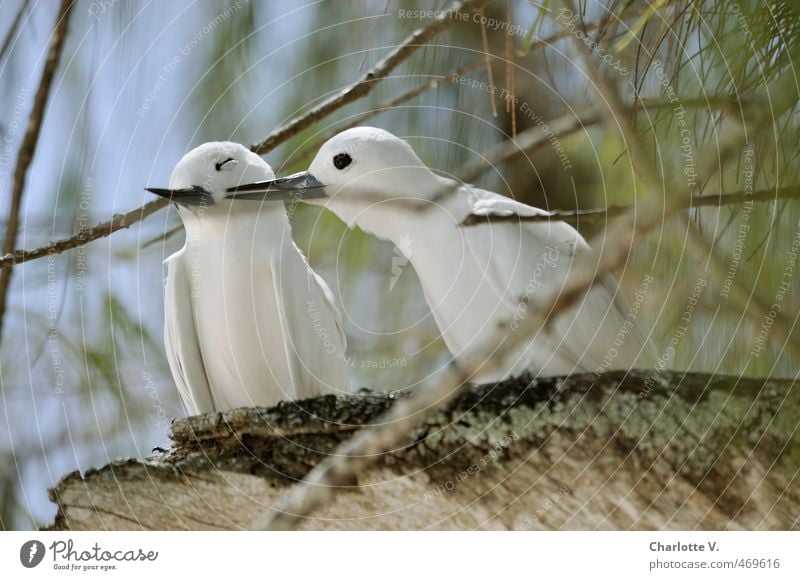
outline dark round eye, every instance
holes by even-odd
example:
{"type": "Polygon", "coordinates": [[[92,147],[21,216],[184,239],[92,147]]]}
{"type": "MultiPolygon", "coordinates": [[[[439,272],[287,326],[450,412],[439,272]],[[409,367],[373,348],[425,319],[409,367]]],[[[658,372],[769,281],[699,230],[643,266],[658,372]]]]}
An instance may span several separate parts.
{"type": "Polygon", "coordinates": [[[339,153],[333,157],[333,163],[335,167],[339,170],[344,169],[352,163],[352,158],[349,154],[345,153],[339,153]]]}

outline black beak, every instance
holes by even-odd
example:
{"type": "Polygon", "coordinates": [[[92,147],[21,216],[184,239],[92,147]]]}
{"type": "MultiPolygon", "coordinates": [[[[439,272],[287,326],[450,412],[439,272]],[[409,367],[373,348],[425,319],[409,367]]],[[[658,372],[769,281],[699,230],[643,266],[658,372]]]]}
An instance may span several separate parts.
{"type": "Polygon", "coordinates": [[[214,205],[213,195],[202,187],[198,186],[192,186],[187,188],[177,189],[146,188],[147,191],[168,199],[178,204],[189,206],[208,205],[214,205]]]}
{"type": "Polygon", "coordinates": [[[317,199],[326,197],[324,190],[324,185],[308,172],[301,172],[287,177],[257,182],[234,187],[227,189],[226,199],[236,199],[270,201],[283,201],[317,199]]]}

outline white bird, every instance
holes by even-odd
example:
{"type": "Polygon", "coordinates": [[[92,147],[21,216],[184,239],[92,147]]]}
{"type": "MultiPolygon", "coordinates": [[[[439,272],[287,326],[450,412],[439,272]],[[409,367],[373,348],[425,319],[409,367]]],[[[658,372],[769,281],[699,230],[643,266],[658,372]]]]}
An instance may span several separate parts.
{"type": "Polygon", "coordinates": [[[284,204],[251,204],[224,199],[228,188],[244,183],[276,177],[267,162],[238,143],[210,142],[193,149],[180,160],[172,173],[169,189],[147,188],[152,192],[175,201],[187,234],[185,246],[166,260],[167,272],[165,295],[165,345],[170,369],[186,408],[191,415],[246,406],[272,406],[281,401],[347,391],[348,385],[344,335],[340,316],[327,285],[315,274],[292,239],[284,204]]]}
{"type": "MultiPolygon", "coordinates": [[[[499,194],[456,183],[429,170],[406,142],[381,129],[361,127],[344,131],[325,143],[305,173],[278,180],[258,182],[233,188],[230,195],[264,199],[283,199],[295,187],[293,196],[326,206],[348,224],[392,242],[406,255],[418,274],[425,297],[451,354],[457,359],[474,355],[490,357],[503,332],[513,332],[526,309],[564,282],[576,252],[590,248],[575,228],[561,221],[502,223],[490,223],[469,227],[458,226],[468,215],[532,215],[548,213],[499,194]]],[[[528,370],[541,376],[648,366],[652,353],[613,277],[608,274],[592,287],[583,300],[557,317],[548,330],[523,339],[516,350],[502,361],[499,369],[480,371],[472,378],[480,383],[501,380],[528,370]]]]}

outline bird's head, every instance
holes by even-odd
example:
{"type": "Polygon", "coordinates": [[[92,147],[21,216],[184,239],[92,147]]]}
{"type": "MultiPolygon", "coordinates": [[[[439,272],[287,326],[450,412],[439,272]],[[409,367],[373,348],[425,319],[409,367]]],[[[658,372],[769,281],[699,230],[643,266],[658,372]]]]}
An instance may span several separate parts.
{"type": "Polygon", "coordinates": [[[358,216],[370,207],[377,205],[402,207],[409,200],[424,200],[443,187],[438,177],[425,166],[407,142],[382,129],[367,127],[357,127],[342,132],[330,139],[322,146],[306,172],[283,178],[236,186],[230,190],[229,197],[265,200],[283,200],[294,199],[324,205],[348,221],[359,222],[358,216]]]}
{"type": "Polygon", "coordinates": [[[210,209],[218,205],[228,210],[231,201],[226,198],[229,189],[244,184],[260,181],[274,179],[275,175],[270,166],[259,156],[240,144],[232,142],[210,142],[199,146],[187,153],[177,164],[172,173],[168,188],[148,188],[148,191],[169,199],[177,204],[184,210],[195,211],[199,208],[210,209]]]}

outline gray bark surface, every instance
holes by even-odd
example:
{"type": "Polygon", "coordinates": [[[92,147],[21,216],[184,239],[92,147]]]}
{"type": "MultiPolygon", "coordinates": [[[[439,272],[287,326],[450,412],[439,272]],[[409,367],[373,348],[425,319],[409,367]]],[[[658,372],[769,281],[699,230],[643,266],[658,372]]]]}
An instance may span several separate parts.
{"type": "MultiPolygon", "coordinates": [[[[521,378],[494,385],[473,387],[442,412],[434,414],[410,435],[405,445],[381,457],[374,467],[336,493],[334,502],[305,521],[303,529],[800,529],[800,435],[800,387],[793,381],[647,371],[539,379],[521,378]]],[[[271,409],[250,408],[174,420],[171,428],[172,448],[143,459],[124,459],[85,473],[71,472],[50,493],[59,510],[50,530],[249,529],[288,488],[355,431],[376,422],[394,401],[388,394],[363,394],[283,403],[271,409]]]]}

